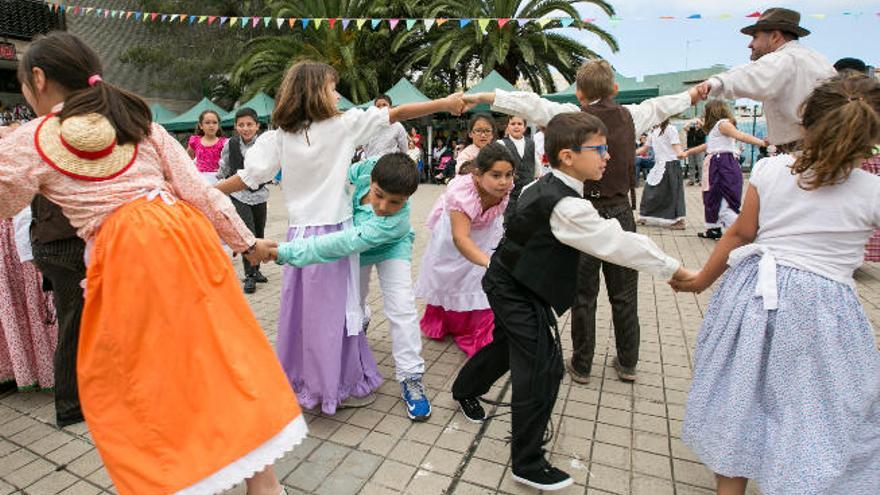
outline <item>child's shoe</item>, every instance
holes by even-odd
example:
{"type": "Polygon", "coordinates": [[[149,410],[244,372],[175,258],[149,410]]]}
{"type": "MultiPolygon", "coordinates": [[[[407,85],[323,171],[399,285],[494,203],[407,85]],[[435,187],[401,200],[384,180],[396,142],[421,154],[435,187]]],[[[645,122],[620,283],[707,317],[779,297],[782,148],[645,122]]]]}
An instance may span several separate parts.
{"type": "Polygon", "coordinates": [[[711,228],[703,232],[698,232],[697,236],[701,238],[708,239],[717,240],[721,238],[723,234],[721,228],[711,228]]]}
{"type": "Polygon", "coordinates": [[[431,406],[424,389],[420,376],[406,378],[401,383],[402,397],[407,409],[407,415],[411,420],[419,422],[425,421],[431,416],[431,406]]]}
{"type": "Polygon", "coordinates": [[[263,275],[259,269],[256,269],[252,275],[256,282],[259,283],[266,283],[268,282],[268,278],[264,275],[263,275]]]}
{"type": "Polygon", "coordinates": [[[457,399],[461,410],[466,419],[473,423],[482,424],[486,417],[485,411],[477,398],[466,398],[464,399],[457,399]]]}
{"type": "Polygon", "coordinates": [[[255,293],[256,289],[256,279],[252,276],[247,276],[244,281],[243,288],[244,293],[251,294],[255,293]]]}
{"type": "Polygon", "coordinates": [[[542,468],[534,472],[522,473],[510,472],[514,481],[544,491],[553,491],[565,488],[573,484],[572,478],[565,472],[547,463],[542,468]]]}

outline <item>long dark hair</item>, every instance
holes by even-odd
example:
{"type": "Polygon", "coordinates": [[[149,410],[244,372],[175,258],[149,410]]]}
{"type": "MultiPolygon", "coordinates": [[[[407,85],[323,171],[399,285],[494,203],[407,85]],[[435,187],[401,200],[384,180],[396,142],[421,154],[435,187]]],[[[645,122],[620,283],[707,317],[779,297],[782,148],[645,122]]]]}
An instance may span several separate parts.
{"type": "Polygon", "coordinates": [[[70,117],[96,112],[107,118],[116,130],[117,144],[139,143],[150,134],[152,115],[146,103],[138,96],[106,82],[98,82],[90,86],[89,79],[96,75],[100,76],[103,72],[101,61],[95,52],[79,38],[66,32],[52,32],[34,40],[23,55],[18,66],[18,80],[30,88],[34,89],[33,68],[40,68],[45,74],[46,79],[59,85],[65,92],[64,106],[58,117],[63,121],[70,117]]]}
{"type": "MultiPolygon", "coordinates": [[[[195,134],[200,137],[206,135],[201,125],[206,114],[213,114],[216,116],[218,123],[218,128],[215,136],[219,138],[223,136],[222,128],[219,125],[221,121],[219,114],[213,110],[208,109],[201,112],[198,119],[198,122],[195,129],[195,134]]],[[[254,120],[257,121],[256,117],[254,120]]],[[[236,118],[237,121],[237,115],[236,118]]]]}
{"type": "Polygon", "coordinates": [[[272,118],[274,124],[287,132],[296,133],[308,128],[312,122],[319,122],[339,115],[335,95],[329,93],[326,88],[329,82],[335,82],[339,79],[337,72],[330,66],[321,62],[309,61],[303,61],[295,64],[288,69],[278,90],[275,107],[272,118]]]}

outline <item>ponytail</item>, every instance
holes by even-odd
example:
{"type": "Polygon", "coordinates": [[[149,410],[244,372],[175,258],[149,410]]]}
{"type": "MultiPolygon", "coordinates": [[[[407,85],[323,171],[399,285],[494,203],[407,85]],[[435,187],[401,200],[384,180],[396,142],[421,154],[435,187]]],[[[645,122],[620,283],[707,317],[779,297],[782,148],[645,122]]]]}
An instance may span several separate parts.
{"type": "Polygon", "coordinates": [[[805,133],[803,152],[792,167],[792,174],[800,174],[800,187],[806,190],[813,190],[845,181],[862,160],[873,156],[875,143],[880,142],[880,83],[864,75],[856,73],[844,73],[829,80],[815,89],[803,104],[801,108],[805,133]]]}
{"type": "Polygon", "coordinates": [[[116,130],[117,143],[121,145],[141,142],[150,134],[152,115],[146,103],[136,95],[102,80],[102,64],[93,50],[76,36],[65,32],[53,32],[34,40],[23,55],[18,67],[18,77],[21,83],[33,88],[33,68],[38,67],[45,73],[46,79],[58,84],[66,93],[63,109],[58,115],[61,121],[74,116],[97,112],[107,118],[116,130]]]}

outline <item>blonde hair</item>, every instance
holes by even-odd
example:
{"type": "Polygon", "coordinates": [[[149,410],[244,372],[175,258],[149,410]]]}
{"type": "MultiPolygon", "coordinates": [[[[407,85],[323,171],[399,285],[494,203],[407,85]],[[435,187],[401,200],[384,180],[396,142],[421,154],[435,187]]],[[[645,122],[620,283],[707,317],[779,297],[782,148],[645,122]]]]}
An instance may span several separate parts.
{"type": "Polygon", "coordinates": [[[824,186],[837,184],[845,181],[862,160],[873,156],[875,147],[880,140],[880,83],[866,75],[850,72],[832,78],[815,89],[802,105],[801,112],[805,134],[802,154],[792,167],[792,174],[799,174],[799,186],[806,190],[814,190],[824,186]]]}
{"type": "Polygon", "coordinates": [[[705,104],[702,128],[706,134],[710,133],[715,126],[720,120],[727,119],[735,126],[736,122],[735,118],[727,103],[724,100],[714,99],[709,101],[705,104]]]}
{"type": "Polygon", "coordinates": [[[319,122],[339,115],[336,96],[327,89],[329,83],[338,81],[337,72],[329,65],[313,61],[302,61],[291,66],[286,73],[277,93],[276,106],[272,114],[273,124],[287,132],[295,133],[307,129],[312,122],[319,122]]]}
{"type": "Polygon", "coordinates": [[[578,70],[576,76],[576,86],[586,99],[591,100],[602,99],[613,95],[615,90],[614,87],[615,81],[613,67],[605,60],[599,59],[586,61],[578,70]]]}

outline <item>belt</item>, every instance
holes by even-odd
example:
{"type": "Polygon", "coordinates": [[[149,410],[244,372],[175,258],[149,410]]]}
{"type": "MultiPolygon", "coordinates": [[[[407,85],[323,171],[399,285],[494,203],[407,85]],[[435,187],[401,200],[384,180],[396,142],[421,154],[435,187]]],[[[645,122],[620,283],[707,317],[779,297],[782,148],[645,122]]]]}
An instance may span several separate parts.
{"type": "Polygon", "coordinates": [[[728,259],[728,264],[732,269],[746,259],[754,255],[761,255],[758,267],[758,276],[755,291],[755,296],[762,297],[765,310],[774,310],[778,309],[778,291],[776,281],[776,259],[771,250],[765,246],[757,244],[750,244],[736,249],[731,252],[728,259]]]}

